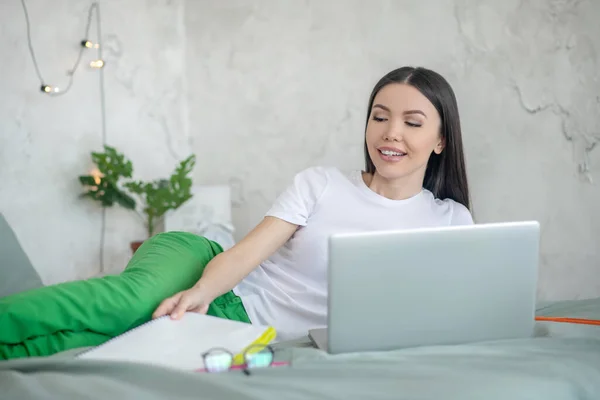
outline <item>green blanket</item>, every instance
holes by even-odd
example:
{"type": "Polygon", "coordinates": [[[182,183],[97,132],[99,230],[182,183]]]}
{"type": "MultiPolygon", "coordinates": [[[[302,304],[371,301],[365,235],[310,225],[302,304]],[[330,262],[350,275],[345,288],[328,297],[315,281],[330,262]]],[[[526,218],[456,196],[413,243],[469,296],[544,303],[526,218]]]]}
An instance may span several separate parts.
{"type": "Polygon", "coordinates": [[[151,319],[152,313],[162,300],[178,292],[193,286],[200,277],[205,265],[223,249],[219,244],[189,233],[170,232],[156,235],[145,242],[136,252],[122,273],[118,275],[63,283],[31,290],[0,299],[0,359],[51,355],[61,351],[82,347],[98,345],[151,319]]]}

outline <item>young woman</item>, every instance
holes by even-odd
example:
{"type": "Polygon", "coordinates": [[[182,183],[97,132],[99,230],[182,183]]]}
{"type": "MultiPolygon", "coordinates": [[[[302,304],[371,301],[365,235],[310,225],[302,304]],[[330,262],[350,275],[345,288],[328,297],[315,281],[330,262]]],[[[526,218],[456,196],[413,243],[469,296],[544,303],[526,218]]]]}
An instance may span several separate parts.
{"type": "Polygon", "coordinates": [[[458,108],[453,90],[446,80],[436,72],[422,68],[403,67],[390,72],[377,83],[369,99],[364,148],[366,168],[346,176],[334,167],[313,167],[298,173],[293,182],[280,196],[259,225],[234,247],[215,256],[206,266],[199,281],[191,288],[177,293],[163,301],[154,312],[153,318],[168,315],[177,320],[186,311],[206,313],[213,304],[234,309],[235,318],[273,326],[278,330],[278,341],[304,336],[309,329],[326,325],[327,307],[327,237],[334,233],[472,224],[458,108]]]}

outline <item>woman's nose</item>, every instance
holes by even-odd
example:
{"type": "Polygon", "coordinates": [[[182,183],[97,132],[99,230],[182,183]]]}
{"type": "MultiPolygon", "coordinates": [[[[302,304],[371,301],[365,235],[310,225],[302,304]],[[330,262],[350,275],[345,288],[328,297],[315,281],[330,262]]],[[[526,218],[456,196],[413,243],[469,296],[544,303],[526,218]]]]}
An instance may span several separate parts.
{"type": "Polygon", "coordinates": [[[393,124],[393,123],[389,125],[389,129],[385,130],[383,138],[387,141],[401,141],[403,136],[402,127],[397,125],[399,124],[393,124]]]}

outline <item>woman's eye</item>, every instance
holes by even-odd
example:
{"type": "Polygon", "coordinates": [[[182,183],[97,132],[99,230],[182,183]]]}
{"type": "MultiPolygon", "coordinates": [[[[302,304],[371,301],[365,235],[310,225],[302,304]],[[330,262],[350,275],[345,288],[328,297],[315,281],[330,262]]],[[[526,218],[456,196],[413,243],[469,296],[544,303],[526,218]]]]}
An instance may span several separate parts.
{"type": "Polygon", "coordinates": [[[420,127],[421,125],[420,123],[410,122],[411,121],[406,121],[406,125],[410,126],[411,127],[420,127]]]}
{"type": "Polygon", "coordinates": [[[379,122],[385,121],[385,118],[380,117],[376,116],[373,116],[373,120],[379,122]]]}

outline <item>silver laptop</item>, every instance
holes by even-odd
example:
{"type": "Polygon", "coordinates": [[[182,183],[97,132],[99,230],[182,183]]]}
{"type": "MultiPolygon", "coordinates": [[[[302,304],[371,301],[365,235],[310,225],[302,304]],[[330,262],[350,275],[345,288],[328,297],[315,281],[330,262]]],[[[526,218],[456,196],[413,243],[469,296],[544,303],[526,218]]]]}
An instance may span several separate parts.
{"type": "Polygon", "coordinates": [[[395,232],[375,232],[332,235],[329,240],[328,321],[327,328],[309,330],[309,336],[316,346],[333,354],[346,352],[386,350],[417,346],[455,344],[481,341],[531,337],[534,333],[539,251],[539,224],[535,222],[516,222],[437,228],[428,228],[395,232]]]}

